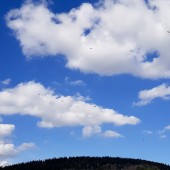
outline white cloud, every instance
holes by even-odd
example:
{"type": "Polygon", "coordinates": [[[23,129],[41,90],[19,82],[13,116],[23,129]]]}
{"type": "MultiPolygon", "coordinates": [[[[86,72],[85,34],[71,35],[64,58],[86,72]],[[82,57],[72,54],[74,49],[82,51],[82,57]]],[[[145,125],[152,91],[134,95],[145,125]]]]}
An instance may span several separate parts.
{"type": "Polygon", "coordinates": [[[20,146],[16,149],[20,152],[31,149],[36,147],[36,145],[32,142],[28,143],[24,143],[20,145],[20,146]]]}
{"type": "Polygon", "coordinates": [[[25,151],[29,149],[31,149],[35,147],[35,144],[31,143],[24,143],[17,147],[13,144],[11,143],[0,143],[0,163],[1,161],[2,160],[13,157],[20,153],[21,152],[25,151]]]}
{"type": "Polygon", "coordinates": [[[8,79],[3,80],[1,83],[4,85],[9,85],[11,83],[11,79],[8,78],[8,79]]]}
{"type": "Polygon", "coordinates": [[[164,84],[161,85],[148,90],[144,90],[140,91],[138,95],[139,101],[133,104],[136,104],[134,105],[140,106],[148,104],[153,100],[157,98],[168,100],[170,99],[170,87],[168,85],[164,84]]]}
{"type": "Polygon", "coordinates": [[[82,131],[83,137],[89,137],[96,134],[100,134],[101,132],[102,131],[100,126],[85,126],[82,131]]]}
{"type": "Polygon", "coordinates": [[[0,124],[0,139],[1,139],[7,136],[11,135],[15,128],[15,126],[10,124],[0,124]]]}
{"type": "Polygon", "coordinates": [[[117,138],[124,137],[122,135],[116,132],[111,130],[108,130],[104,132],[103,135],[104,137],[109,138],[117,138]]]}
{"type": "Polygon", "coordinates": [[[55,95],[53,91],[44,87],[44,86],[39,83],[31,82],[26,83],[21,83],[15,87],[10,89],[6,89],[0,92],[0,115],[10,115],[14,114],[27,115],[33,116],[41,118],[41,121],[37,123],[39,126],[53,128],[51,127],[72,126],[91,126],[100,125],[106,123],[111,123],[117,125],[125,125],[127,124],[134,125],[140,122],[140,120],[133,116],[126,116],[119,113],[111,109],[104,108],[90,103],[87,103],[83,97],[78,97],[78,98],[70,96],[59,96],[55,95]]]}
{"type": "Polygon", "coordinates": [[[0,124],[0,167],[3,166],[4,166],[9,164],[8,160],[13,157],[22,152],[33,148],[35,147],[35,144],[33,143],[24,143],[19,146],[15,146],[13,143],[9,143],[8,140],[5,139],[9,136],[10,136],[15,129],[15,125],[7,124],[0,124]]]}
{"type": "Polygon", "coordinates": [[[3,158],[4,159],[15,156],[17,154],[17,150],[14,145],[15,144],[11,144],[1,143],[0,146],[0,158],[2,159],[3,158]]]}
{"type": "Polygon", "coordinates": [[[129,74],[145,78],[161,78],[170,77],[169,51],[170,37],[167,31],[170,30],[169,22],[168,18],[170,18],[169,1],[165,0],[150,0],[148,1],[150,9],[143,0],[121,0],[117,1],[107,0],[103,0],[99,5],[93,6],[89,3],[84,3],[78,8],[70,10],[68,13],[53,13],[44,3],[40,4],[26,3],[19,9],[12,10],[7,14],[6,19],[7,25],[15,32],[15,36],[20,42],[24,54],[28,57],[48,56],[51,55],[55,56],[59,54],[65,55],[67,60],[67,67],[74,69],[78,69],[84,72],[90,72],[102,75],[129,74]],[[152,57],[146,54],[154,53],[152,57]],[[153,52],[158,52],[158,57],[157,55],[153,52]]]}
{"type": "Polygon", "coordinates": [[[110,130],[105,131],[103,132],[101,127],[99,126],[85,126],[82,131],[82,134],[84,138],[90,137],[94,135],[103,136],[101,137],[110,138],[118,138],[123,137],[122,135],[114,131],[110,130]]]}
{"type": "Polygon", "coordinates": [[[0,167],[4,167],[8,165],[8,162],[6,161],[0,161],[0,167]]]}

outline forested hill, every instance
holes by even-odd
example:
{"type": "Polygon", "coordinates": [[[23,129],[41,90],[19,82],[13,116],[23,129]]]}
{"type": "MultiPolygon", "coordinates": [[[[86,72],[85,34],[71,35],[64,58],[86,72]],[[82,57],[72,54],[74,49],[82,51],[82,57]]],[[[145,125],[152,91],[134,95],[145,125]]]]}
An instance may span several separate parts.
{"type": "Polygon", "coordinates": [[[147,161],[142,160],[138,159],[115,158],[108,157],[72,157],[68,158],[61,158],[55,159],[57,158],[40,161],[34,161],[26,163],[23,163],[15,165],[2,168],[0,168],[0,170],[170,170],[170,166],[164,164],[147,161]]]}

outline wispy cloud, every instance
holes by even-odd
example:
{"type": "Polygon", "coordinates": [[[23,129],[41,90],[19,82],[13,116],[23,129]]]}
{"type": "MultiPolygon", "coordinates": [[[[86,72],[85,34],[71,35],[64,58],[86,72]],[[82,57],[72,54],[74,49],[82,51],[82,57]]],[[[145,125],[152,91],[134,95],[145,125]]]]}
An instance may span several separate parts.
{"type": "Polygon", "coordinates": [[[161,85],[148,90],[143,90],[139,92],[138,97],[139,101],[134,103],[134,105],[139,106],[147,105],[148,104],[153,101],[153,100],[158,98],[166,100],[169,100],[170,98],[170,86],[166,85],[167,84],[163,84],[161,85]]]}
{"type": "Polygon", "coordinates": [[[161,139],[167,138],[167,132],[170,131],[170,125],[167,126],[165,126],[161,131],[160,129],[158,133],[161,139]]]}
{"type": "Polygon", "coordinates": [[[67,77],[66,77],[65,80],[66,83],[72,86],[83,86],[87,84],[82,80],[73,80],[75,81],[69,79],[71,78],[67,77]]]}
{"type": "Polygon", "coordinates": [[[164,139],[168,137],[164,134],[159,136],[161,137],[159,138],[164,139]]]}
{"type": "Polygon", "coordinates": [[[152,135],[154,133],[151,131],[147,130],[143,130],[143,134],[144,133],[147,135],[152,135]]]}
{"type": "Polygon", "coordinates": [[[11,83],[11,79],[7,78],[9,79],[6,79],[0,82],[4,85],[9,85],[11,83]]]}
{"type": "Polygon", "coordinates": [[[103,135],[105,138],[119,138],[124,137],[122,135],[116,132],[111,130],[108,130],[104,132],[103,135]]]}

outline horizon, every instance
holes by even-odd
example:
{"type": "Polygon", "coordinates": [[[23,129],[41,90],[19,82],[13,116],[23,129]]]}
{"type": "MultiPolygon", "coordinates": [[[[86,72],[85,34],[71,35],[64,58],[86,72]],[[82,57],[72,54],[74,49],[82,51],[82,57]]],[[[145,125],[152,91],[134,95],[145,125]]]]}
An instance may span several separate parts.
{"type": "Polygon", "coordinates": [[[0,78],[0,166],[2,166],[35,160],[64,157],[85,156],[114,157],[139,159],[162,163],[170,165],[169,157],[170,127],[170,57],[169,53],[170,37],[170,27],[168,15],[170,19],[170,1],[162,0],[119,0],[79,0],[67,2],[67,0],[17,0],[13,2],[7,0],[0,3],[0,38],[0,60],[0,67],[1,71],[0,78]]]}

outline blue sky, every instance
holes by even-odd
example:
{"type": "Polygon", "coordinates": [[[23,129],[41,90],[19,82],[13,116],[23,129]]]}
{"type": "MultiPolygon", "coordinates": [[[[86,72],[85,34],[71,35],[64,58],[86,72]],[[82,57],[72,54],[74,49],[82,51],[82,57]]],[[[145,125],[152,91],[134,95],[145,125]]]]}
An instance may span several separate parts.
{"type": "Polygon", "coordinates": [[[138,158],[170,164],[169,160],[170,116],[169,112],[170,108],[169,102],[170,96],[170,58],[169,53],[170,37],[167,31],[170,30],[169,20],[170,16],[169,7],[169,1],[163,0],[144,1],[139,0],[114,1],[110,0],[96,1],[98,0],[88,1],[80,0],[67,2],[66,0],[44,1],[29,1],[19,0],[13,1],[7,0],[0,3],[0,70],[0,166],[33,160],[67,156],[106,156],[138,158]]]}

